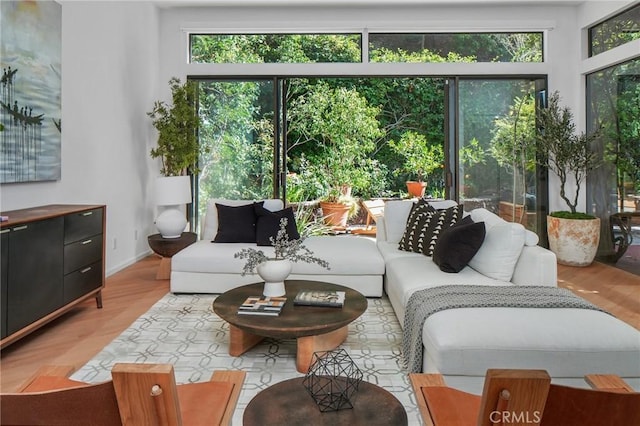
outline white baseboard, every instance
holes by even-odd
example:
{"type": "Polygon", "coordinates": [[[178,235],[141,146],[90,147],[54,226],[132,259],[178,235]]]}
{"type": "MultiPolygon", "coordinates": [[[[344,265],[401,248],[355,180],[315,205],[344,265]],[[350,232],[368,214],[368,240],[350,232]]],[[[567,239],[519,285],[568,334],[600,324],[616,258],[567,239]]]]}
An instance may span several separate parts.
{"type": "Polygon", "coordinates": [[[108,277],[132,265],[150,255],[152,252],[150,249],[136,255],[135,257],[120,263],[120,264],[111,267],[107,269],[105,273],[106,277],[108,277]]]}

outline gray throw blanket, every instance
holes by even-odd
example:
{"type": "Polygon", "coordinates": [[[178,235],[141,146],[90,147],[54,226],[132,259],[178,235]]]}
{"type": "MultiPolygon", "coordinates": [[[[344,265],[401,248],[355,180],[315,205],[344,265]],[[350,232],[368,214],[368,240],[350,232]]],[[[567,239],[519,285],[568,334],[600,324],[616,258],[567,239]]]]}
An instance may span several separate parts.
{"type": "Polygon", "coordinates": [[[576,308],[606,311],[575,295],[569,290],[555,287],[533,286],[497,286],[469,285],[446,285],[418,291],[411,295],[405,311],[403,338],[403,349],[406,366],[409,372],[421,372],[423,361],[423,346],[422,333],[425,320],[432,314],[447,309],[481,307],[555,308],[576,308]]]}

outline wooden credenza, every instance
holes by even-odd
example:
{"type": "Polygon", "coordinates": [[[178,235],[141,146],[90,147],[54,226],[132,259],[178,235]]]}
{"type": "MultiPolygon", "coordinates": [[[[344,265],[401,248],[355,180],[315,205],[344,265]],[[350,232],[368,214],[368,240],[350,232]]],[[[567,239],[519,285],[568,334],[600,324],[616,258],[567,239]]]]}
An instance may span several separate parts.
{"type": "Polygon", "coordinates": [[[88,298],[95,297],[98,308],[102,307],[101,291],[105,283],[105,231],[106,209],[105,205],[47,205],[33,208],[3,212],[0,214],[10,217],[8,221],[0,223],[1,288],[0,295],[0,349],[5,347],[68,311],[74,306],[88,298]]]}

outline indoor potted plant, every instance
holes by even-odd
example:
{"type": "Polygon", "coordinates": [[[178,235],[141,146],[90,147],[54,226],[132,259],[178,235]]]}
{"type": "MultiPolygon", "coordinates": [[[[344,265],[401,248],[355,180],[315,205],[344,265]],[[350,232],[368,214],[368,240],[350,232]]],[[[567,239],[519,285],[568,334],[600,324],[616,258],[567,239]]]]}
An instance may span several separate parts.
{"type": "Polygon", "coordinates": [[[404,158],[404,163],[402,167],[395,172],[403,172],[416,177],[416,181],[407,181],[406,183],[409,194],[414,197],[423,197],[427,185],[424,180],[428,175],[443,166],[444,157],[441,144],[429,144],[425,136],[413,131],[407,131],[401,137],[399,141],[390,140],[389,146],[398,154],[404,158]]]}
{"type": "Polygon", "coordinates": [[[540,164],[546,167],[557,175],[560,182],[560,196],[571,210],[551,212],[547,217],[547,230],[550,248],[556,255],[559,263],[574,266],[586,266],[591,264],[596,254],[600,236],[600,218],[576,211],[581,187],[589,171],[599,166],[599,161],[591,149],[591,144],[599,135],[599,130],[589,135],[576,132],[576,127],[573,121],[573,115],[569,108],[559,106],[559,94],[555,91],[549,98],[548,107],[538,111],[538,120],[541,130],[538,134],[537,139],[540,164]],[[567,183],[569,176],[574,176],[575,188],[572,199],[568,193],[567,183]]]}
{"type": "Polygon", "coordinates": [[[288,222],[287,218],[281,218],[279,229],[275,238],[270,237],[270,240],[274,247],[273,256],[269,256],[262,250],[251,248],[245,248],[234,254],[234,258],[247,259],[242,271],[242,276],[256,271],[265,282],[263,293],[266,296],[271,297],[284,296],[286,292],[284,285],[284,281],[291,271],[292,263],[299,262],[314,263],[326,269],[330,269],[328,262],[314,256],[312,252],[303,243],[305,238],[290,240],[287,233],[286,227],[288,222]]]}
{"type": "Polygon", "coordinates": [[[169,82],[172,94],[172,106],[160,100],[155,102],[152,111],[147,113],[158,132],[157,147],[150,150],[151,158],[161,158],[161,176],[156,180],[156,200],[158,204],[168,206],[160,214],[156,220],[156,225],[164,238],[178,238],[187,225],[186,217],[180,206],[191,201],[191,190],[189,173],[198,173],[197,165],[200,151],[197,132],[201,122],[196,106],[197,85],[193,82],[186,82],[182,85],[178,78],[172,77],[169,82]]]}

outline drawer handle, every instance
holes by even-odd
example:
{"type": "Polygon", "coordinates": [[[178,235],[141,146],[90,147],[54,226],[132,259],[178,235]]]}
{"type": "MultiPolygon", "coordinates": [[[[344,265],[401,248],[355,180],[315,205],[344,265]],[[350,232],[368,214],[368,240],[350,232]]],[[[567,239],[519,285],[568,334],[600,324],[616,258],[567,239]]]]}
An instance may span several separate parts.
{"type": "Polygon", "coordinates": [[[84,245],[92,243],[92,240],[90,239],[85,241],[84,241],[80,244],[84,245]]]}
{"type": "Polygon", "coordinates": [[[24,226],[20,226],[13,228],[14,231],[18,231],[27,229],[28,227],[28,225],[22,225],[24,226]]]}
{"type": "Polygon", "coordinates": [[[89,272],[92,268],[93,267],[88,267],[84,269],[79,272],[83,274],[85,274],[83,273],[89,272]]]}
{"type": "Polygon", "coordinates": [[[85,216],[89,216],[93,214],[93,211],[87,211],[89,212],[84,212],[80,215],[85,216]]]}
{"type": "Polygon", "coordinates": [[[10,229],[4,229],[0,231],[0,234],[2,234],[10,232],[10,229]]]}

